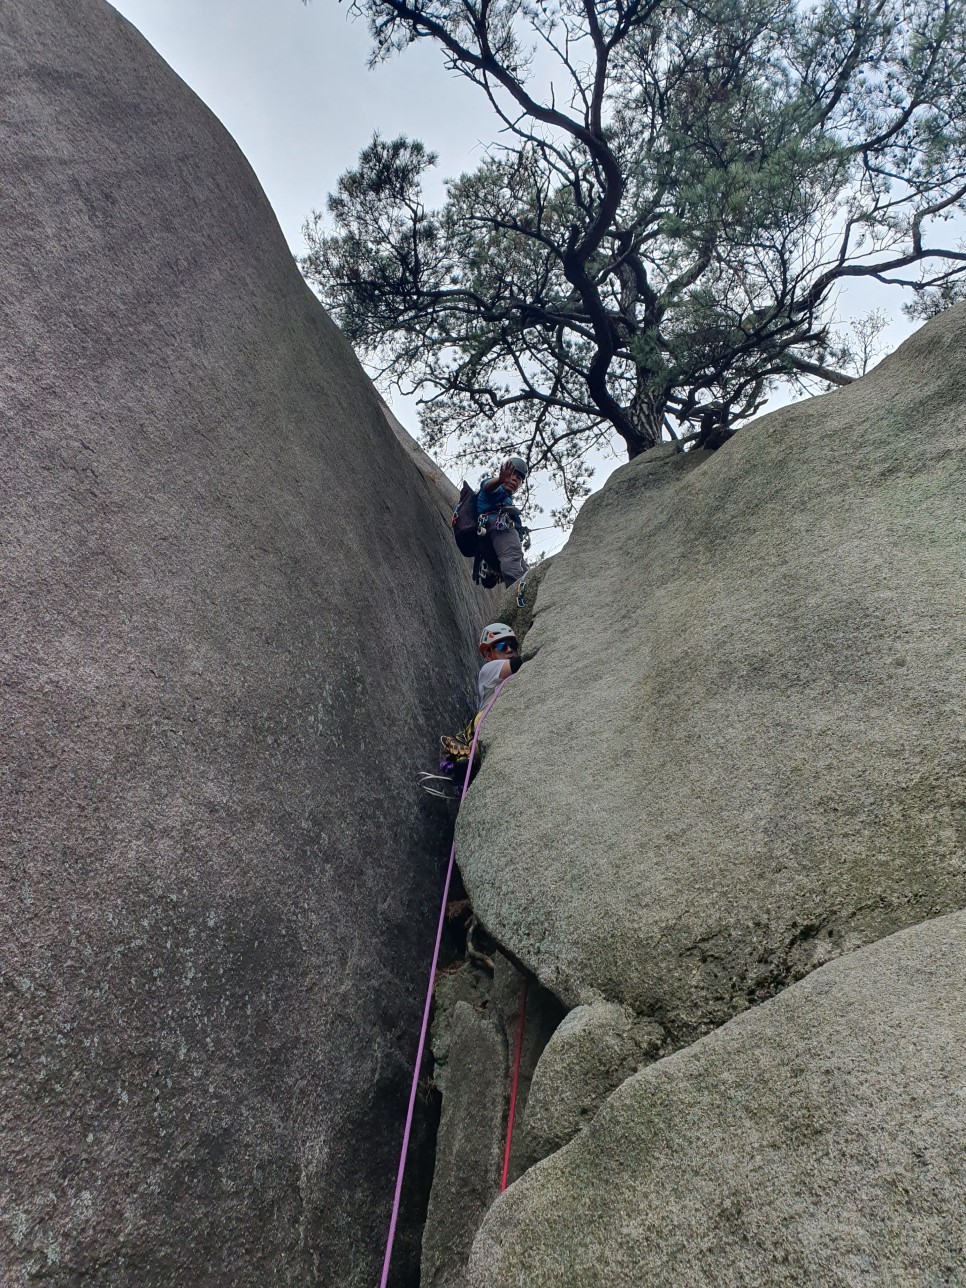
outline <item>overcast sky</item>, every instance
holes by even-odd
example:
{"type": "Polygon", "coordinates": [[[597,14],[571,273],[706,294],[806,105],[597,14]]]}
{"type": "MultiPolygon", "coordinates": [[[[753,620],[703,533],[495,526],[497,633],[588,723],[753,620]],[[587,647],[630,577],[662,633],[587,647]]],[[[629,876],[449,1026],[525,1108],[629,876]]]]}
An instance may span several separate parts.
{"type": "MultiPolygon", "coordinates": [[[[256,171],[294,253],[303,253],[302,224],[313,209],[322,207],[339,174],[352,165],[376,129],[389,138],[401,133],[420,139],[441,157],[431,198],[442,195],[441,179],[475,167],[483,147],[493,137],[494,119],[481,94],[460,78],[444,70],[437,50],[423,42],[370,72],[366,66],[370,40],[363,22],[351,20],[347,4],[332,0],[248,0],[112,0],[116,8],[133,23],[227,127],[256,171]]],[[[843,298],[843,313],[858,314],[877,306],[896,316],[887,337],[891,348],[912,330],[901,316],[899,295],[864,283],[843,298]]],[[[415,435],[418,427],[412,403],[390,398],[399,417],[415,435]]],[[[554,549],[561,543],[556,533],[540,535],[539,548],[554,549]]],[[[606,464],[598,472],[598,483],[613,466],[606,464]]]]}
{"type": "Polygon", "coordinates": [[[321,206],[339,174],[353,164],[376,128],[388,138],[403,133],[420,138],[441,154],[440,173],[453,173],[472,166],[491,125],[489,115],[471,87],[446,72],[432,49],[421,46],[373,71],[366,70],[369,39],[364,23],[350,19],[347,5],[331,0],[236,0],[112,0],[116,8],[136,26],[227,127],[257,172],[294,252],[304,250],[300,227],[312,208],[321,206]]]}
{"type": "MultiPolygon", "coordinates": [[[[445,71],[435,50],[422,44],[370,72],[366,66],[370,43],[365,24],[350,18],[347,5],[327,0],[229,0],[111,0],[225,124],[257,173],[295,255],[305,252],[301,226],[313,209],[322,207],[339,174],[354,164],[375,130],[390,138],[402,133],[422,140],[441,157],[429,197],[442,197],[442,179],[476,167],[483,147],[493,136],[493,118],[481,95],[463,80],[445,71]]],[[[419,432],[414,401],[386,395],[399,417],[414,436],[419,432]]],[[[563,535],[554,530],[534,534],[534,551],[551,553],[563,543],[563,535]]],[[[621,460],[617,458],[598,469],[598,482],[621,460]]],[[[537,516],[535,526],[549,521],[537,516]]]]}

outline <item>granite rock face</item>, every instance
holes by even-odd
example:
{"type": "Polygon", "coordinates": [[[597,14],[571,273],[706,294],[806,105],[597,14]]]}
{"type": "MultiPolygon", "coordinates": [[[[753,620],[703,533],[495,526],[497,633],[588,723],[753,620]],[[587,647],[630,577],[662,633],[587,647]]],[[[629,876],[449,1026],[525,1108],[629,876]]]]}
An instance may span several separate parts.
{"type": "Polygon", "coordinates": [[[966,906],[966,858],[963,847],[965,651],[963,647],[966,384],[966,308],[960,306],[930,322],[865,379],[840,391],[777,412],[752,423],[714,455],[661,448],[623,467],[584,505],[570,541],[543,577],[526,646],[531,660],[502,697],[483,731],[487,755],[457,828],[461,868],[477,913],[497,940],[570,1007],[604,1001],[626,1006],[664,1026],[671,1049],[691,1041],[824,963],[922,919],[966,906]]]}
{"type": "Polygon", "coordinates": [[[481,611],[448,530],[447,505],[397,439],[351,350],[302,281],[256,178],[222,127],[124,20],[102,0],[10,0],[0,8],[0,208],[5,232],[0,295],[0,533],[4,572],[0,755],[3,1089],[0,1117],[0,1282],[123,1287],[372,1284],[378,1277],[438,891],[441,839],[437,812],[414,791],[415,769],[432,764],[438,732],[456,723],[473,688],[481,611]]]}
{"type": "Polygon", "coordinates": [[[652,1021],[641,1020],[630,1009],[610,1003],[599,1003],[593,1006],[579,1006],[569,1012],[550,1038],[536,1066],[526,1106],[521,1145],[521,1159],[527,1167],[559,1149],[585,1127],[607,1096],[629,1077],[658,1058],[664,1039],[663,1029],[652,1021]]]}
{"type": "Polygon", "coordinates": [[[458,854],[475,910],[497,942],[572,1009],[537,1061],[522,1129],[522,1178],[493,1205],[473,1246],[469,1288],[756,1288],[767,1285],[962,1284],[966,1187],[960,1051],[966,1028],[966,881],[964,782],[966,427],[966,306],[937,317],[861,383],[756,421],[715,454],[660,448],[621,469],[584,506],[570,542],[544,574],[526,634],[527,664],[486,722],[484,764],[458,821],[458,854]]]}
{"type": "Polygon", "coordinates": [[[966,913],[957,913],[911,928],[816,971],[809,978],[623,1083],[574,1142],[533,1168],[494,1205],[475,1243],[469,1277],[471,1288],[759,1288],[764,1284],[856,1288],[860,1285],[961,1285],[966,1257],[966,1127],[962,1053],[966,1037],[966,913]]]}
{"type": "MultiPolygon", "coordinates": [[[[520,644],[524,644],[534,617],[540,585],[552,565],[555,556],[549,556],[530,567],[521,583],[500,592],[500,597],[494,610],[496,620],[505,622],[513,629],[520,644]]],[[[529,657],[529,652],[524,648],[523,653],[524,657],[529,657]]]]}
{"type": "Polygon", "coordinates": [[[500,1015],[495,1015],[487,975],[469,965],[455,974],[443,977],[437,982],[432,1036],[433,1082],[441,1102],[441,1117],[436,1139],[434,1176],[423,1235],[419,1288],[463,1288],[466,1265],[475,1234],[499,1190],[506,1117],[506,1090],[508,1059],[506,1036],[500,1015]]]}

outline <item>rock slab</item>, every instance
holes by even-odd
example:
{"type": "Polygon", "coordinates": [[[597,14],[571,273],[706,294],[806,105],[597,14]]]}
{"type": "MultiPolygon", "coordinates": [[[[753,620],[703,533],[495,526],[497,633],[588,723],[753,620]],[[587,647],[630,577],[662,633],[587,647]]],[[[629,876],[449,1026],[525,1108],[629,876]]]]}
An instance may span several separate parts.
{"type": "Polygon", "coordinates": [[[371,1284],[378,1279],[440,876],[440,825],[413,787],[416,767],[432,764],[438,731],[456,725],[475,678],[474,636],[482,619],[448,529],[446,503],[400,444],[356,358],[302,281],[256,178],[223,128],[127,23],[102,0],[9,0],[0,9],[0,210],[5,234],[0,269],[0,537],[4,574],[0,647],[0,840],[3,1087],[0,1110],[0,1282],[122,1287],[371,1284]]]}

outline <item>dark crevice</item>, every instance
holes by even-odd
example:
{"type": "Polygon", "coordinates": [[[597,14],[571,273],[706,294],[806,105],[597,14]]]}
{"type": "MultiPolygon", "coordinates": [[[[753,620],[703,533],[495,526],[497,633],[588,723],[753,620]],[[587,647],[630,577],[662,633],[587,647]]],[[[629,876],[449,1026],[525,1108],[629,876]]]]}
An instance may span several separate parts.
{"type": "Polygon", "coordinates": [[[435,1163],[436,1144],[441,1112],[441,1097],[432,1080],[432,1057],[427,1048],[422,1067],[415,1108],[402,1193],[399,1221],[388,1288],[419,1288],[422,1233],[426,1219],[435,1163]]]}

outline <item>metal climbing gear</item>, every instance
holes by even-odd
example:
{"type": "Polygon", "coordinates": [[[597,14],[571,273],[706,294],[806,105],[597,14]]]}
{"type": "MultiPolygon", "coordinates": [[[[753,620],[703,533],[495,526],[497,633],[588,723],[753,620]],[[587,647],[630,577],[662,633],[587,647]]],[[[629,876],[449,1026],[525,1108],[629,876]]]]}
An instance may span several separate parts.
{"type": "Polygon", "coordinates": [[[455,541],[461,554],[468,558],[474,558],[479,544],[479,534],[477,512],[477,493],[464,480],[461,490],[459,500],[452,516],[452,526],[455,541]]]}
{"type": "Polygon", "coordinates": [[[474,569],[474,579],[483,589],[492,589],[501,583],[502,576],[498,570],[492,568],[481,558],[479,563],[479,567],[474,569]]]}

